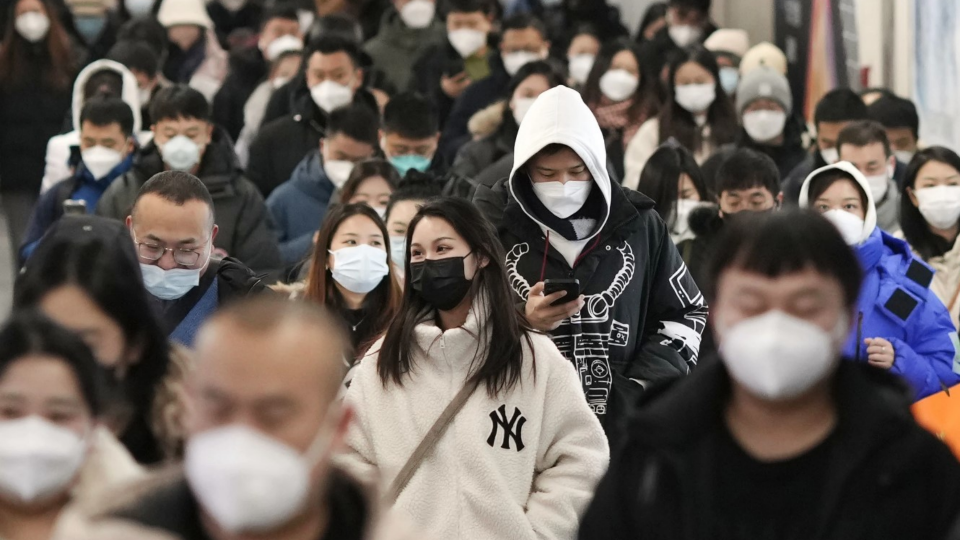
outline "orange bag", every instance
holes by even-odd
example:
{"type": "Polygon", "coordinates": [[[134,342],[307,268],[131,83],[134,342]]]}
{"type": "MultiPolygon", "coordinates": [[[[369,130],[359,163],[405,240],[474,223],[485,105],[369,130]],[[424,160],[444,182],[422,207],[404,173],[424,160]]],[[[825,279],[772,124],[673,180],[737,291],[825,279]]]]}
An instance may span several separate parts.
{"type": "Polygon", "coordinates": [[[949,395],[946,390],[930,396],[916,403],[912,407],[913,415],[919,424],[934,434],[948,445],[956,456],[960,459],[960,383],[949,390],[949,395]]]}

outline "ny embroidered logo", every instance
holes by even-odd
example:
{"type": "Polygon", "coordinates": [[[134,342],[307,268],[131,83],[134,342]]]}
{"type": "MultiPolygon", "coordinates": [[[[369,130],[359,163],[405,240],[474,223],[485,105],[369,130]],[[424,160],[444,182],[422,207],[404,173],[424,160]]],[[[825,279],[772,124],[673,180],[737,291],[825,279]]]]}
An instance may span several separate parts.
{"type": "Polygon", "coordinates": [[[492,411],[489,415],[492,421],[492,430],[487,440],[487,444],[492,447],[495,445],[499,429],[504,430],[501,448],[508,450],[510,449],[510,439],[513,439],[517,452],[523,451],[524,445],[522,438],[522,429],[526,419],[522,415],[518,408],[515,408],[512,418],[508,421],[506,412],[505,405],[501,405],[496,411],[492,411]]]}

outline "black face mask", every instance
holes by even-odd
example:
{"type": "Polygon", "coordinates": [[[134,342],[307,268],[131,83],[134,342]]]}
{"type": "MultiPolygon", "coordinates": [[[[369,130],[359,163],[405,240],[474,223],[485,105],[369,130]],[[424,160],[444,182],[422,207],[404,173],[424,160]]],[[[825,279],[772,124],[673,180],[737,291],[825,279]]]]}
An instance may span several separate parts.
{"type": "Polygon", "coordinates": [[[426,301],[441,311],[448,311],[456,307],[462,302],[472,285],[472,280],[465,279],[464,262],[467,256],[463,257],[448,258],[411,263],[411,284],[414,290],[426,301]]]}

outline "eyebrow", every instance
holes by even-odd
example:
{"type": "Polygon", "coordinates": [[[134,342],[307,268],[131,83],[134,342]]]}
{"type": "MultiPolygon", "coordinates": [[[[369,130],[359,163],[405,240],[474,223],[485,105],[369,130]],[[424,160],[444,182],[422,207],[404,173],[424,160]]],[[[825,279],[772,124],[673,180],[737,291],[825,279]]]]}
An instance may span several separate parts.
{"type": "Polygon", "coordinates": [[[45,402],[46,405],[51,406],[58,406],[74,408],[79,406],[80,404],[79,400],[75,398],[56,397],[50,399],[45,402]]]}

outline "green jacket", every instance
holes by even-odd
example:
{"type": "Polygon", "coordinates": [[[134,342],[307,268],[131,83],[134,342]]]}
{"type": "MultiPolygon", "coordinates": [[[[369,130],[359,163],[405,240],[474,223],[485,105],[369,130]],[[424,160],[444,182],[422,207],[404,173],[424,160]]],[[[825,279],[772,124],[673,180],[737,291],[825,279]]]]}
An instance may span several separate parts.
{"type": "Polygon", "coordinates": [[[384,73],[388,82],[394,85],[398,91],[405,91],[409,86],[414,64],[426,48],[442,42],[446,39],[445,23],[435,19],[428,27],[421,29],[413,29],[405,25],[395,9],[389,9],[384,14],[381,20],[379,33],[364,45],[365,52],[371,57],[374,67],[384,73]]]}

